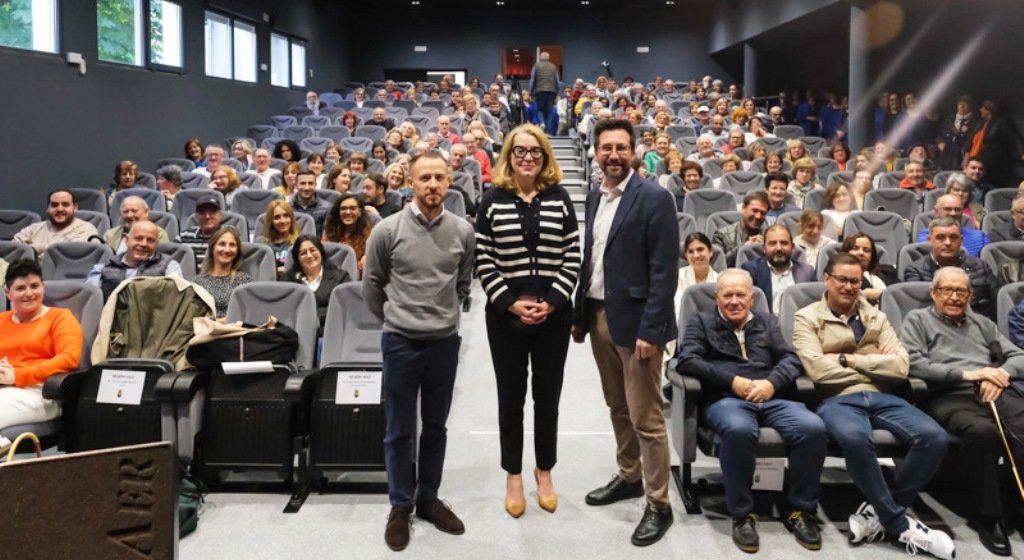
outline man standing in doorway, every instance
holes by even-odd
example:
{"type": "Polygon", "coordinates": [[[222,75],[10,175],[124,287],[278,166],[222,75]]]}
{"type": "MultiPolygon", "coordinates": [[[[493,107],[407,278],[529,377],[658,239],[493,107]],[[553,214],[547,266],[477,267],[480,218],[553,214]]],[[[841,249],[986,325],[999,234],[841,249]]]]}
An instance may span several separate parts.
{"type": "Polygon", "coordinates": [[[555,109],[556,96],[559,89],[560,80],[557,67],[550,62],[550,54],[545,51],[541,51],[539,60],[532,70],[528,88],[536,101],[538,110],[542,116],[546,134],[553,137],[557,132],[557,124],[552,117],[555,109]]]}

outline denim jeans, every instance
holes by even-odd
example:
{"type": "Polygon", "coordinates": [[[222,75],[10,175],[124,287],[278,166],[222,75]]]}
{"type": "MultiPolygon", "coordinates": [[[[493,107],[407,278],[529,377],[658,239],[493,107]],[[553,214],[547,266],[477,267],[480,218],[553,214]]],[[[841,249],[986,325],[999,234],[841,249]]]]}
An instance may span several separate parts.
{"type": "Polygon", "coordinates": [[[824,421],[829,435],[842,449],[849,474],[855,484],[875,510],[883,526],[889,533],[898,535],[908,528],[904,510],[913,503],[921,489],[931,480],[941,463],[948,444],[948,436],[945,430],[929,416],[900,397],[885,393],[865,391],[829,398],[819,406],[818,413],[824,421]],[[891,490],[885,483],[872,438],[872,429],[888,430],[909,448],[897,470],[891,490]]]}
{"type": "Polygon", "coordinates": [[[808,410],[803,403],[781,399],[773,399],[763,403],[756,403],[730,397],[721,399],[707,408],[705,417],[721,439],[720,462],[724,477],[727,510],[734,517],[742,517],[753,509],[751,488],[755,468],[756,448],[760,427],[774,428],[789,446],[789,464],[787,472],[787,499],[791,507],[808,512],[816,511],[820,493],[820,478],[825,457],[827,440],[825,426],[820,417],[808,410]]]}

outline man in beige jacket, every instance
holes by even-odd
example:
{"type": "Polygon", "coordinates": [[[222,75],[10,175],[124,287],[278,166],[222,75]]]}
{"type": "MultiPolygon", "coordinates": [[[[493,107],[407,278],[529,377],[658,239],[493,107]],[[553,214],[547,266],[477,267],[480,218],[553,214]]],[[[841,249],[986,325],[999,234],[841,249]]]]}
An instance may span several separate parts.
{"type": "Polygon", "coordinates": [[[905,544],[910,555],[922,549],[941,559],[949,560],[955,556],[955,546],[949,536],[908,516],[906,510],[940,465],[948,443],[947,433],[926,414],[891,392],[908,377],[909,357],[885,315],[859,297],[863,272],[859,259],[846,253],[837,253],[823,270],[826,289],[823,299],[800,310],[795,316],[793,345],[816,389],[824,399],[817,409],[829,435],[842,449],[850,477],[867,500],[849,518],[850,542],[873,541],[886,531],[905,544]],[[896,473],[891,489],[885,483],[872,439],[872,429],[887,429],[909,448],[896,473]]]}

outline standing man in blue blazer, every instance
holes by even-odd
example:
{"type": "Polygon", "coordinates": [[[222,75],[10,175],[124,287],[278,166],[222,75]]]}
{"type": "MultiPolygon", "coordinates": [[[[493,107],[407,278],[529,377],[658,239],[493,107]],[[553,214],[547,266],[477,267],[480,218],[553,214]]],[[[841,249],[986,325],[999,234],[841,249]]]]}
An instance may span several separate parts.
{"type": "Polygon", "coordinates": [[[782,293],[791,285],[816,281],[816,271],[810,266],[793,258],[794,245],[791,233],[785,225],[776,224],[765,230],[763,246],[763,256],[756,260],[745,262],[740,266],[751,275],[754,285],[763,291],[774,315],[779,315],[782,293]]]}
{"type": "Polygon", "coordinates": [[[670,192],[634,173],[631,166],[634,155],[635,138],[632,126],[626,121],[612,120],[598,122],[593,132],[596,160],[605,177],[599,189],[592,190],[587,196],[584,252],[572,330],[574,341],[582,342],[588,332],[617,443],[618,472],[608,484],[587,494],[586,503],[597,506],[646,495],[647,508],[630,541],[638,547],[658,542],[673,522],[668,495],[670,456],[665,420],[662,412],[661,367],[664,345],[678,336],[673,303],[678,274],[679,240],[674,201],[670,192]]]}

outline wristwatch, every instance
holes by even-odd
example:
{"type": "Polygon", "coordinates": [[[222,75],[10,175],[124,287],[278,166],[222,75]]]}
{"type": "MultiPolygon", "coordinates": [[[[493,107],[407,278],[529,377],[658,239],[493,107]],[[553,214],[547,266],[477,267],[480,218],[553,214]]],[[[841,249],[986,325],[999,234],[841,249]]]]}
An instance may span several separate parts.
{"type": "Polygon", "coordinates": [[[842,367],[849,367],[847,358],[846,354],[840,354],[838,359],[842,367]]]}

